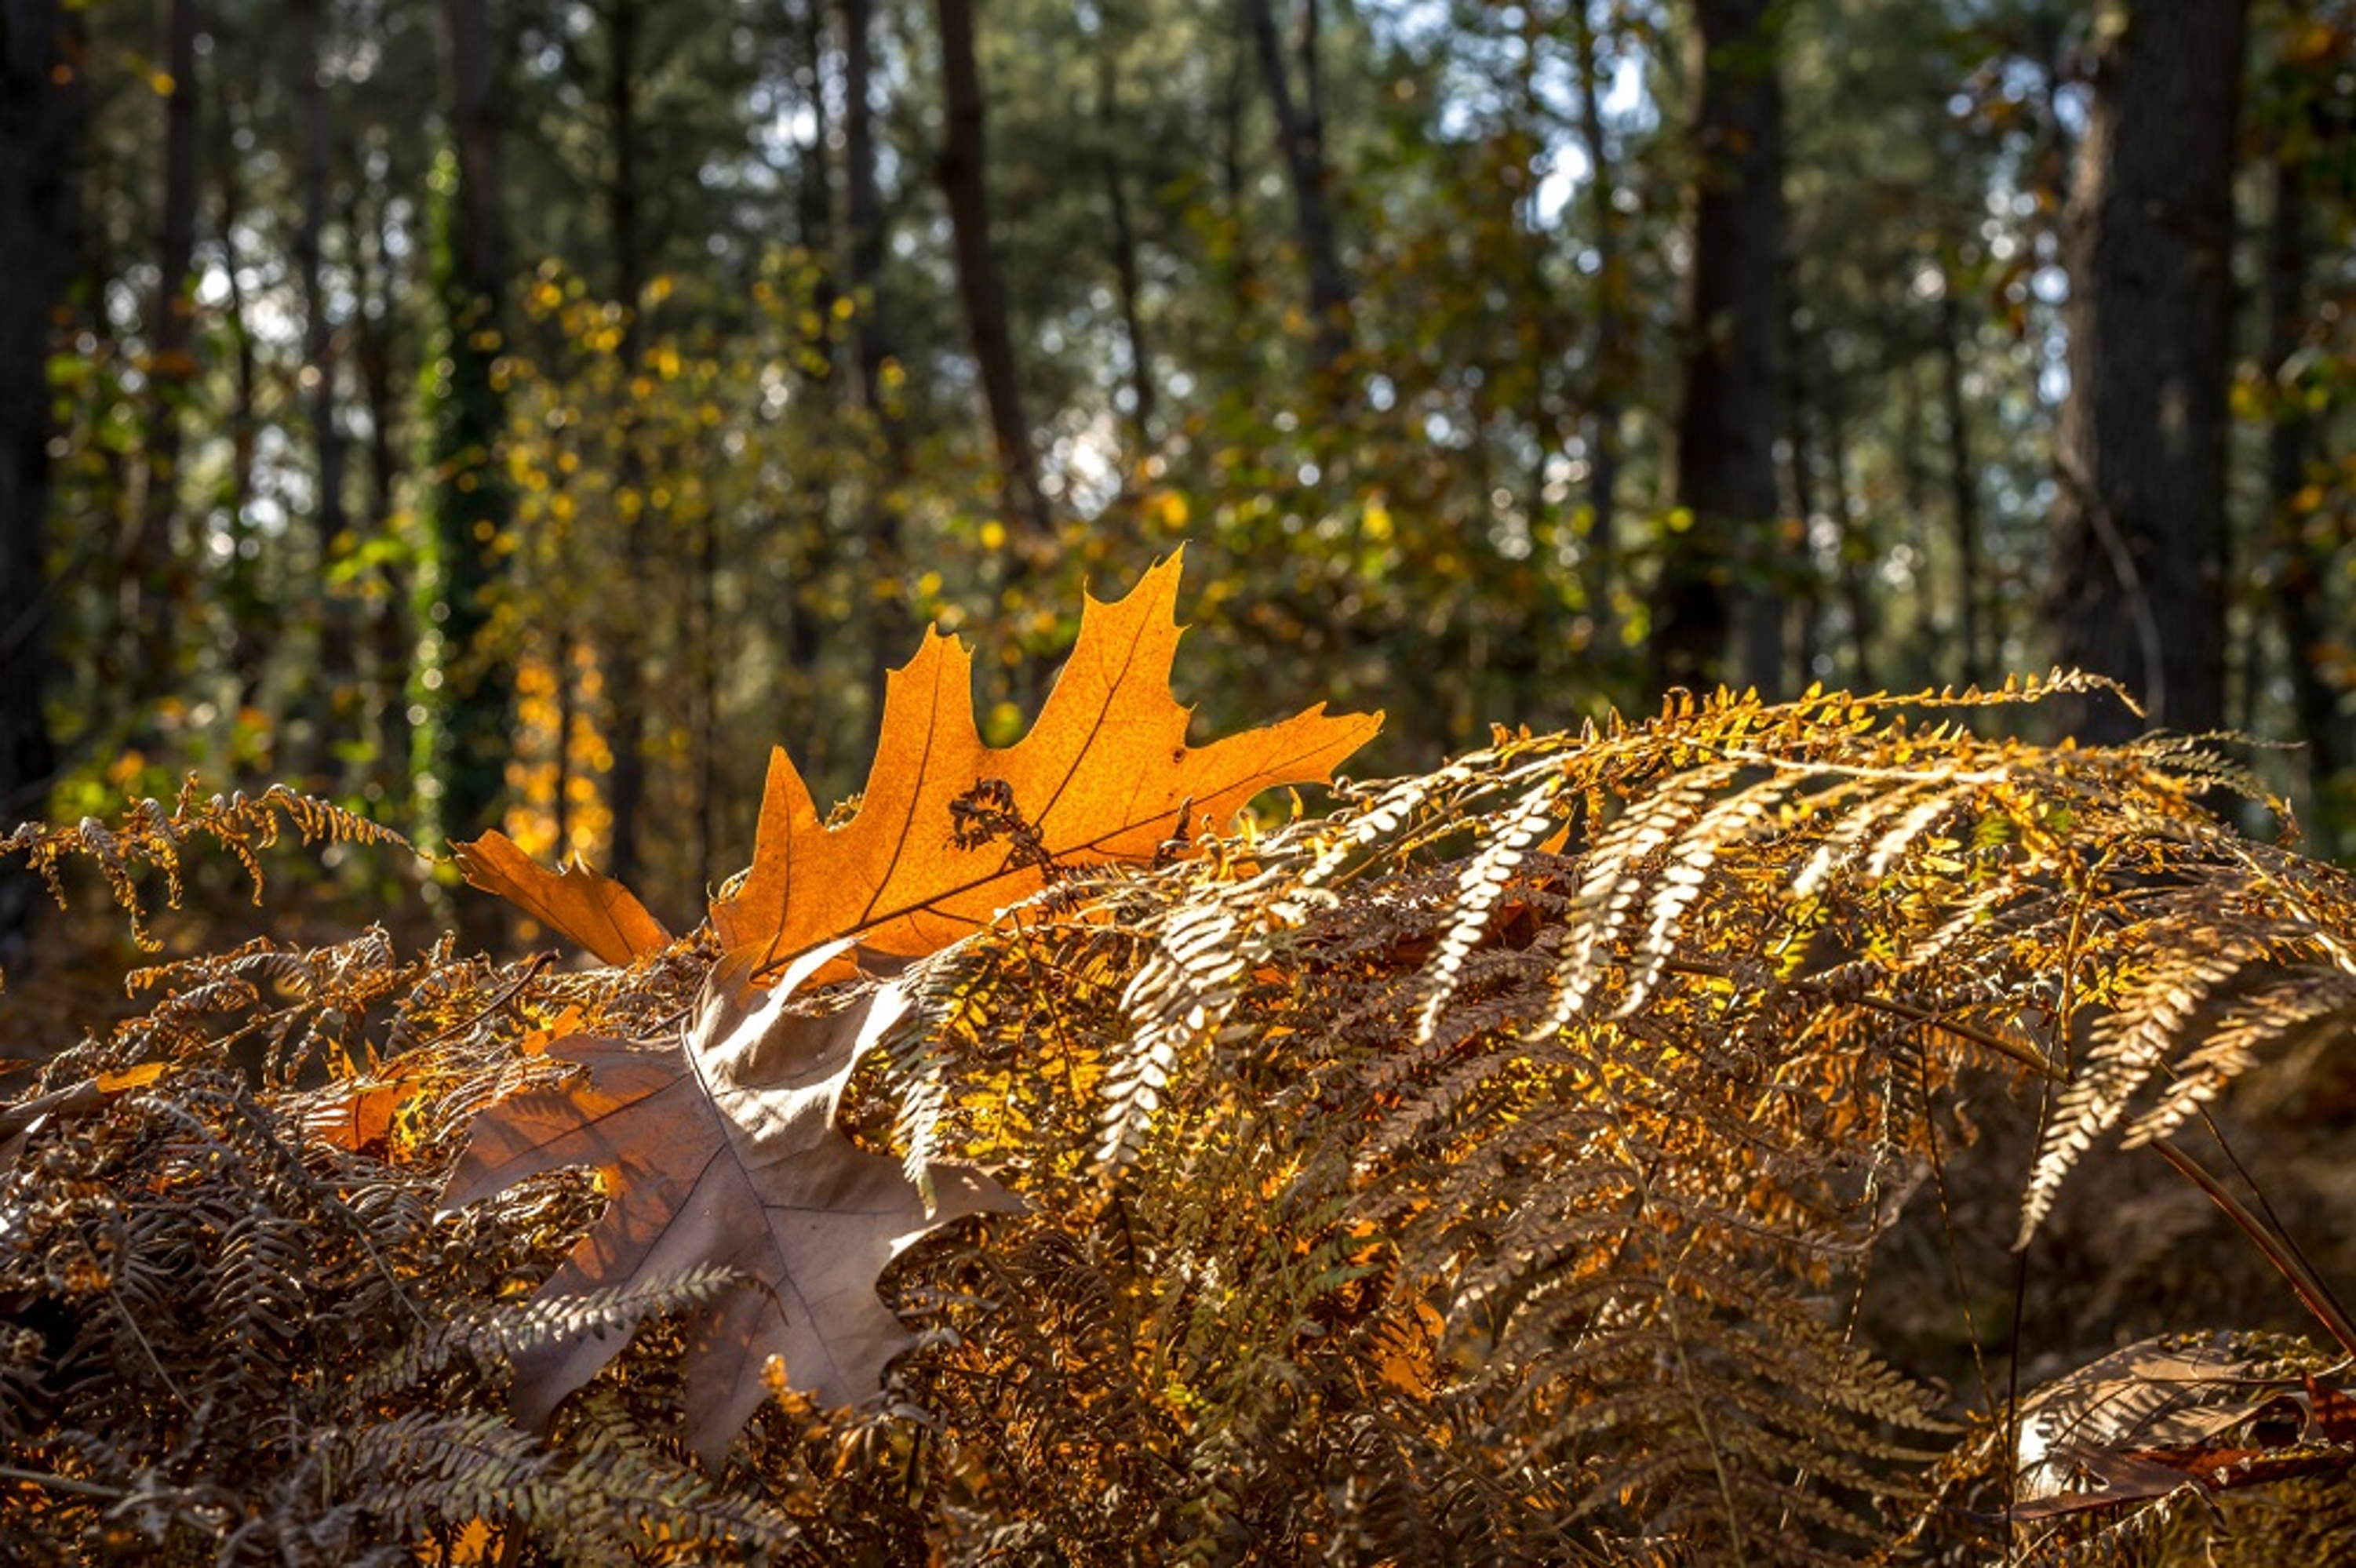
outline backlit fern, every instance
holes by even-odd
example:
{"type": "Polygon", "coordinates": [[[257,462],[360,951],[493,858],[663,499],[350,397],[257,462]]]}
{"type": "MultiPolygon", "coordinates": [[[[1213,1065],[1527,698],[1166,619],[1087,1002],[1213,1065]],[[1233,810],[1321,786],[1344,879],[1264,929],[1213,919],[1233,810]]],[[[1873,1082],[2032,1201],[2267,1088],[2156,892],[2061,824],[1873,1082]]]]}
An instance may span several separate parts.
{"type": "MultiPolygon", "coordinates": [[[[1976,737],[1963,721],[2029,690],[1676,702],[1655,720],[1499,742],[1425,776],[1346,790],[1337,810],[1157,869],[1067,877],[905,976],[918,1006],[855,1083],[842,1124],[910,1168],[969,1161],[1024,1196],[1024,1211],[961,1222],[903,1254],[884,1286],[923,1335],[876,1408],[823,1412],[781,1389],[716,1475],[698,1472],[675,1439],[683,1310],[732,1283],[685,1272],[645,1299],[527,1305],[601,1200],[588,1175],[542,1177],[454,1215],[432,1206],[473,1111],[567,1069],[541,1051],[563,1032],[654,1040],[678,1029],[716,952],[700,936],[620,970],[397,953],[379,933],[315,949],[257,945],[146,972],[150,1011],[59,1056],[0,1189],[0,1300],[11,1334],[0,1372],[0,1550],[37,1562],[145,1552],[168,1561],[430,1561],[495,1549],[515,1561],[1467,1562],[1855,1561],[1879,1552],[1970,1561],[2014,1497],[2002,1420],[1960,1409],[1864,1339],[1858,1285],[1969,1144],[1963,1101],[1993,1086],[2052,1095],[2012,1230],[2045,1224],[2078,1166],[2180,1132],[2268,1057],[2343,1026],[2356,988],[2356,891],[2340,873],[2241,836],[2211,809],[2233,771],[2176,740],[2095,751],[1976,737]],[[619,1328],[654,1310],[632,1349],[536,1435],[504,1415],[505,1358],[578,1313],[619,1328]]],[[[2198,1527],[2154,1498],[2022,1524],[2043,1546],[2164,1552],[2198,1527]]],[[[2330,1471],[2297,1481],[2331,1504],[2262,1527],[2319,1552],[2351,1539],[2330,1471]]],[[[102,839],[125,867],[180,843],[150,826],[102,839]]]]}

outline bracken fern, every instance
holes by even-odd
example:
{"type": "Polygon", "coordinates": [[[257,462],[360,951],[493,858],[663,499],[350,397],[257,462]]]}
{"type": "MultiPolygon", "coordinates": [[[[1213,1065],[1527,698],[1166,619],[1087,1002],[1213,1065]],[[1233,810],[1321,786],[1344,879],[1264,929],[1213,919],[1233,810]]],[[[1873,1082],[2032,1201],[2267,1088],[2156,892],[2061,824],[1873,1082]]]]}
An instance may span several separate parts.
{"type": "MultiPolygon", "coordinates": [[[[1338,810],[1158,868],[1070,876],[904,976],[917,1006],[854,1083],[841,1122],[917,1179],[941,1160],[988,1167],[1027,1207],[948,1228],[898,1258],[882,1285],[922,1337],[868,1409],[817,1411],[785,1384],[716,1475],[694,1470],[674,1437],[686,1309],[734,1284],[709,1271],[561,1306],[526,1303],[598,1210],[591,1174],[543,1177],[455,1215],[432,1206],[475,1111],[569,1070],[542,1049],[565,1032],[657,1040],[677,1029],[717,953],[699,935],[623,971],[397,951],[380,932],[312,949],[262,944],[142,972],[147,1012],[66,1051],[0,1126],[16,1151],[1,1186],[0,1549],[28,1560],[543,1561],[1494,1563],[1972,1561],[2017,1497],[2018,1441],[1999,1412],[1961,1410],[1865,1340],[1858,1283],[1970,1153],[1965,1098],[1990,1085],[2051,1093],[2011,1232],[2037,1231],[2082,1164],[2181,1132],[2267,1058],[2344,1026],[2356,995],[2356,893],[2342,874],[2238,834],[2211,807],[2239,771],[2176,739],[2094,751],[1975,736],[1972,712],[2100,683],[2063,677],[1997,692],[1675,699],[1652,720],[1498,742],[1427,775],[1344,790],[1338,810]],[[504,1414],[507,1357],[583,1321],[637,1331],[634,1346],[536,1435],[504,1414]]],[[[203,833],[250,854],[261,809],[193,797],[109,829],[23,830],[8,842],[47,865],[71,848],[127,871],[203,833]]],[[[2154,1559],[2190,1538],[2194,1511],[2154,1496],[2022,1522],[2038,1552],[2154,1559]]],[[[2220,1504],[2309,1554],[2349,1545],[2342,1468],[2303,1471],[2304,1512],[2237,1493],[2220,1504]]]]}

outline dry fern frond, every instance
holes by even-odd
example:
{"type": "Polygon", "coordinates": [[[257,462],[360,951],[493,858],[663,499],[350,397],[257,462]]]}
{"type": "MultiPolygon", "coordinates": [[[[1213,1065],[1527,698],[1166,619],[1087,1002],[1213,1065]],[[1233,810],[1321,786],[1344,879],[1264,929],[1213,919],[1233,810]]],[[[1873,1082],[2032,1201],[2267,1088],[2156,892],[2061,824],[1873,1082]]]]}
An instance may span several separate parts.
{"type": "MultiPolygon", "coordinates": [[[[303,950],[262,944],[147,972],[148,1014],[69,1052],[6,1129],[22,1151],[0,1179],[1,1552],[327,1562],[480,1553],[618,1561],[1848,1562],[1884,1552],[1982,1559],[2019,1456],[1999,1436],[1954,1441],[1947,1404],[1867,1339],[1861,1283],[1916,1226],[1909,1199],[1947,1186],[1992,1093],[2051,1085],[2053,1115],[2021,1199],[2023,1231],[2044,1223],[2077,1169],[2218,1107],[2244,1072],[2345,1029],[2356,987],[2356,883],[2233,831],[2202,803],[2234,770],[2175,740],[2096,751],[1975,737],[1960,721],[1977,709],[2102,683],[2067,675],[1994,692],[1674,698],[1655,719],[1504,741],[1423,776],[1347,790],[1339,811],[1156,869],[1063,878],[994,926],[913,968],[910,1021],[851,1081],[841,1128],[923,1174],[943,1161],[987,1167],[1027,1209],[961,1222],[901,1254],[882,1286],[920,1334],[880,1409],[826,1412],[781,1392],[716,1475],[690,1469],[671,1439],[689,1307],[724,1282],[700,1275],[576,1307],[637,1337],[536,1438],[505,1421],[505,1358],[558,1324],[527,1298],[599,1212],[594,1175],[552,1174],[452,1216],[432,1207],[471,1113],[568,1070],[543,1049],[567,1032],[649,1040],[675,1031],[715,955],[708,940],[605,971],[399,953],[378,934],[303,950]]],[[[2151,1500],[2050,1533],[2054,1552],[2157,1552],[2201,1529],[2199,1511],[2151,1500]]],[[[2346,1508],[2262,1527],[2321,1554],[2356,1539],[2346,1508]]],[[[75,840],[123,870],[162,862],[152,824],[75,840]]],[[[2257,1490],[2217,1505],[2258,1520],[2257,1490]]]]}
{"type": "MultiPolygon", "coordinates": [[[[2356,912],[2343,878],[2238,836],[2201,805],[2222,772],[2175,742],[2099,752],[1979,739],[1952,721],[1959,711],[2104,683],[2061,675],[1999,692],[1676,700],[1655,720],[1508,742],[1419,778],[1359,788],[1336,816],[1256,839],[1245,878],[1184,866],[1108,892],[1104,921],[990,933],[935,961],[921,983],[943,998],[923,1048],[904,1051],[928,1151],[984,1159],[1019,1125],[1024,1171],[1070,1170],[1087,1146],[1122,1156],[1096,1168],[1098,1190],[1044,1185],[1125,1303],[1138,1390],[1183,1435],[1161,1549],[1174,1554],[1351,1550],[1413,1558],[1464,1497],[1514,1497],[1487,1514],[1483,1552],[1499,1560],[1642,1555],[1631,1541],[1673,1540],[1702,1559],[1843,1560],[1883,1539],[1943,1439],[1926,1393],[1847,1336],[1837,1302],[1955,1135],[1934,1126],[1968,1078],[1990,1069],[2063,1081],[2062,1112],[2023,1205],[2032,1225],[2065,1176],[2161,1082],[2137,1128],[2172,1125],[2290,1034],[2343,1016],[2356,912]],[[1057,1097],[1009,1066],[1050,1035],[1057,1097]],[[1333,1479],[1377,1448],[1390,1456],[1379,1485],[1333,1479]],[[1268,1499],[1356,1498],[1346,1518],[1268,1499]],[[1101,999],[1118,985],[1154,1028],[1101,999]],[[1173,962],[1164,933],[1197,934],[1173,962]]],[[[1017,1385],[1052,1390],[1053,1346],[1003,1337],[1038,1285],[967,1276],[958,1344],[1017,1385]]],[[[1089,1424],[1061,1395],[1023,1406],[1022,1443],[1053,1453],[1089,1424]]],[[[1074,1524],[1020,1485],[987,1518],[1060,1540],[1074,1524]]]]}
{"type": "Polygon", "coordinates": [[[61,866],[70,856],[92,861],[142,948],[152,952],[161,945],[145,924],[150,906],[140,891],[140,872],[151,868],[164,878],[166,907],[178,907],[184,893],[182,853],[191,840],[209,840],[241,863],[258,905],[265,884],[260,853],[276,845],[290,825],[304,843],[352,843],[389,847],[417,855],[408,838],[337,805],[274,784],[259,795],[205,794],[192,773],[169,808],[152,797],[134,802],[120,820],[111,825],[91,816],[67,827],[28,821],[0,839],[0,862],[15,855],[43,879],[61,908],[67,901],[61,866]]]}

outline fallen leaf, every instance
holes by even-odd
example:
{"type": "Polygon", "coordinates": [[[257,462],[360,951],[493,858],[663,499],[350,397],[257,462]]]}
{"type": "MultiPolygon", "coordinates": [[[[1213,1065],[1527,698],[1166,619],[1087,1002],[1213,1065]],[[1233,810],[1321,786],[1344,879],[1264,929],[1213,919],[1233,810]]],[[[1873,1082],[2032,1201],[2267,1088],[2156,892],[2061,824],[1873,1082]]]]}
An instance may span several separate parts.
{"type": "Polygon", "coordinates": [[[2024,1401],[2020,1415],[2015,1504],[2005,1512],[2015,1523],[2104,1509],[2169,1495],[2190,1483],[2212,1491],[2251,1486],[2323,1468],[2346,1467],[2349,1454],[2320,1452],[2310,1444],[2320,1420],[2311,1403],[2337,1391],[2284,1370],[2274,1349],[2262,1338],[2222,1334],[2160,1336],[2125,1347],[2051,1381],[2024,1401]],[[2276,1430],[2285,1441],[2265,1441],[2276,1430]]]}
{"type": "Polygon", "coordinates": [[[836,827],[824,825],[803,779],[782,748],[773,752],[752,869],[734,894],[713,903],[711,915],[727,952],[754,951],[763,973],[827,941],[851,936],[867,951],[908,957],[946,946],[1043,886],[1047,867],[1149,861],[1205,824],[1217,830],[1265,787],[1329,780],[1334,768],[1380,730],[1381,714],[1326,716],[1321,704],[1285,720],[1194,749],[1185,742],[1190,710],[1174,701],[1167,681],[1182,629],[1173,616],[1182,557],[1174,555],[1151,569],[1129,595],[1114,603],[1087,600],[1077,643],[1030,733],[1009,749],[984,745],[973,720],[969,653],[958,642],[929,632],[915,658],[889,676],[879,750],[855,816],[836,827]]]}
{"type": "Polygon", "coordinates": [[[125,1094],[152,1084],[171,1070],[168,1062],[147,1062],[123,1070],[103,1072],[66,1088],[0,1107],[0,1170],[13,1167],[33,1136],[51,1122],[68,1120],[97,1111],[125,1094]]]}
{"type": "MultiPolygon", "coordinates": [[[[675,1043],[653,1046],[584,1035],[552,1043],[547,1054],[589,1068],[589,1078],[512,1095],[480,1116],[442,1200],[452,1209],[498,1192],[525,1177],[567,1166],[593,1166],[603,1171],[608,1197],[603,1216],[539,1293],[548,1300],[598,1287],[645,1287],[701,1264],[739,1270],[749,1284],[701,1315],[690,1337],[685,1387],[690,1446],[713,1468],[762,1398],[766,1358],[782,1356],[787,1380],[828,1406],[854,1403],[876,1392],[885,1362],[914,1340],[876,1294],[877,1275],[895,1253],[948,1219],[1018,1202],[991,1178],[958,1165],[933,1168],[936,1206],[930,1214],[896,1158],[861,1151],[834,1125],[841,1099],[857,1061],[908,1005],[897,987],[878,988],[828,1014],[792,1011],[798,994],[845,944],[813,949],[766,995],[753,986],[749,956],[723,960],[708,981],[692,1019],[675,1043]]],[[[517,1357],[514,1401],[519,1420],[542,1427],[557,1404],[623,1349],[624,1339],[583,1336],[517,1357]]]]}
{"type": "Polygon", "coordinates": [[[392,1125],[402,1106],[421,1091],[417,1083],[394,1079],[357,1084],[328,1101],[305,1111],[300,1121],[306,1136],[350,1152],[388,1153],[392,1125]]]}
{"type": "Polygon", "coordinates": [[[469,885],[502,897],[609,965],[619,965],[669,945],[670,934],[626,887],[578,860],[561,871],[551,872],[534,862],[504,834],[492,829],[473,841],[452,846],[462,872],[469,885]]]}

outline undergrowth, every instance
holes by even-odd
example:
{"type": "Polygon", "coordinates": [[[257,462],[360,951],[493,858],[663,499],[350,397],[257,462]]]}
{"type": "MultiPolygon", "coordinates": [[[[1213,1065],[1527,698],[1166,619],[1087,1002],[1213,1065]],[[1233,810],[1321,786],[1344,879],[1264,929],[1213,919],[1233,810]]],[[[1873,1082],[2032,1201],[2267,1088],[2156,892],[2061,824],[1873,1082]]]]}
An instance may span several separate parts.
{"type": "MultiPolygon", "coordinates": [[[[569,1070],[545,1048],[575,1032],[657,1040],[678,1029],[718,951],[708,929],[624,968],[498,961],[366,933],[321,947],[256,943],[134,975],[144,1011],[65,1046],[0,1118],[0,1556],[64,1562],[1555,1563],[2163,1560],[2279,1548],[2315,1561],[2351,1550],[2343,1315],[2263,1206],[2244,1206],[2250,1247],[2280,1266],[2312,1329],[2219,1375],[2191,1429],[2151,1354],[2045,1392],[1996,1372],[1976,1393],[1936,1387],[1872,1341],[1865,1290],[1880,1261],[1970,1219],[2026,1242],[2086,1168],[2137,1161],[2152,1181],[2218,1182],[2183,1141],[2261,1061],[2340,1038],[2356,994],[2356,883],[2225,823],[2213,803],[2248,783],[2208,747],[2170,738],[2100,750],[1978,738],[1964,721],[2008,692],[1675,702],[1653,720],[1499,742],[1427,775],[1342,789],[1336,809],[1156,869],[1069,877],[907,975],[918,1006],[857,1082],[841,1120],[869,1147],[987,1168],[1027,1206],[943,1230],[898,1259],[884,1289],[922,1338],[866,1407],[821,1411],[790,1390],[791,1369],[717,1474],[698,1467],[677,1438],[685,1313],[738,1285],[691,1271],[648,1296],[527,1301],[598,1212],[594,1173],[544,1177],[452,1213],[434,1207],[476,1111],[569,1070]],[[507,1360],[550,1335],[637,1323],[634,1346],[538,1434],[506,1414],[507,1360]],[[1970,1215],[1948,1203],[1992,1102],[2035,1108],[2011,1213],[1970,1215]]],[[[242,803],[190,795],[106,825],[22,829],[0,848],[41,868],[90,855],[135,920],[145,912],[132,871],[212,837],[260,876],[265,816],[314,836],[375,831],[281,791],[242,803]]],[[[2023,1349],[1977,1324],[1983,1364],[2023,1349]]]]}

